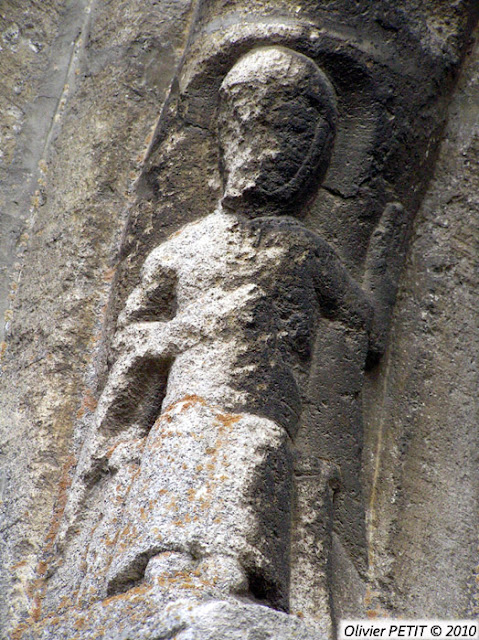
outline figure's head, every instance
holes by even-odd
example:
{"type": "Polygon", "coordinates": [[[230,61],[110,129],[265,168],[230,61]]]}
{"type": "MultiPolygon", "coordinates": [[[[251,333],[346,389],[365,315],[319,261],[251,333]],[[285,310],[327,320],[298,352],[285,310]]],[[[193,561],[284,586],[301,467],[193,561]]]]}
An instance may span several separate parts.
{"type": "Polygon", "coordinates": [[[277,46],[257,48],[243,56],[226,75],[220,87],[219,139],[222,156],[224,183],[223,205],[227,208],[243,212],[251,216],[269,213],[286,213],[299,214],[304,203],[318,187],[328,167],[334,141],[336,121],[336,102],[334,90],[324,74],[311,59],[294,51],[277,46]]]}

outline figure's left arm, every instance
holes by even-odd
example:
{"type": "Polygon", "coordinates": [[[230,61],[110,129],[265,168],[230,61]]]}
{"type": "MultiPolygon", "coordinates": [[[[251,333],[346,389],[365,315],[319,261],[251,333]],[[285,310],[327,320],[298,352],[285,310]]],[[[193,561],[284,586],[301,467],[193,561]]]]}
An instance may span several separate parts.
{"type": "Polygon", "coordinates": [[[336,253],[324,240],[317,238],[316,243],[316,256],[314,278],[316,291],[322,315],[327,318],[340,321],[352,328],[363,330],[370,334],[373,320],[373,306],[368,295],[351,276],[339,257],[336,253]]]}
{"type": "Polygon", "coordinates": [[[408,217],[399,203],[391,203],[386,206],[382,216],[371,238],[367,254],[364,279],[362,287],[353,279],[335,251],[323,239],[317,238],[316,245],[316,253],[315,286],[322,313],[326,317],[344,322],[348,326],[365,330],[369,337],[369,359],[373,361],[384,352],[398,288],[399,279],[405,258],[409,233],[408,217]]]}

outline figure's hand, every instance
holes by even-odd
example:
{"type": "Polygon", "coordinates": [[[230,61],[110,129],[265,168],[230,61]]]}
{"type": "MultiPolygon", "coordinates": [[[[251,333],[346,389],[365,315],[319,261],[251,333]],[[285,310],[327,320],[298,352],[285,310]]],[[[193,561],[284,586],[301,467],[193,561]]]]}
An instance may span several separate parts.
{"type": "Polygon", "coordinates": [[[147,355],[160,357],[163,355],[162,350],[166,349],[167,335],[167,323],[157,322],[132,322],[117,331],[112,341],[112,345],[114,350],[118,355],[117,361],[122,360],[127,360],[130,356],[135,355],[135,357],[146,357],[147,355]]]}
{"type": "Polygon", "coordinates": [[[364,282],[364,287],[371,299],[374,309],[374,317],[370,340],[370,354],[373,359],[381,355],[385,348],[401,272],[405,259],[409,229],[409,218],[400,203],[390,203],[385,208],[381,218],[371,238],[367,255],[364,282]]]}

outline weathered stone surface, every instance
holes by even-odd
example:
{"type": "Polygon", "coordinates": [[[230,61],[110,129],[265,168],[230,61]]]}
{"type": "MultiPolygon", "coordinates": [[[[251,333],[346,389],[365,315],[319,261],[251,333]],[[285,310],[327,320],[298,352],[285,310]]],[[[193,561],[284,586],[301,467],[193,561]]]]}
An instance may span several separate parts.
{"type": "Polygon", "coordinates": [[[24,6],[9,1],[3,2],[0,11],[0,34],[1,76],[0,107],[1,119],[0,181],[2,185],[0,193],[0,312],[2,319],[0,333],[3,339],[3,316],[9,305],[9,288],[12,265],[15,259],[15,252],[32,204],[30,200],[38,187],[37,180],[41,175],[40,168],[44,159],[43,148],[63,90],[69,59],[68,51],[77,34],[73,33],[79,22],[79,16],[82,12],[81,2],[77,3],[79,9],[62,16],[68,2],[47,2],[40,4],[31,2],[24,6]],[[55,75],[48,59],[53,48],[52,57],[56,59],[57,68],[55,75]],[[65,32],[59,35],[60,27],[65,32]]]}
{"type": "MultiPolygon", "coordinates": [[[[42,182],[25,237],[6,334],[4,377],[7,391],[1,393],[4,473],[3,615],[5,635],[16,626],[12,637],[327,638],[342,615],[361,616],[367,608],[385,607],[389,612],[454,615],[471,613],[474,542],[472,525],[456,532],[455,521],[466,512],[475,511],[474,445],[469,404],[474,375],[467,350],[452,330],[450,306],[437,318],[437,301],[423,309],[414,301],[452,289],[464,301],[464,333],[474,337],[470,307],[471,262],[467,250],[457,265],[446,269],[432,242],[463,247],[472,236],[467,186],[446,186],[449,174],[464,173],[473,184],[475,147],[465,143],[468,133],[456,134],[458,152],[441,162],[436,184],[439,195],[457,189],[457,236],[438,227],[434,209],[444,196],[427,200],[396,316],[391,351],[381,361],[412,220],[432,174],[448,98],[474,19],[474,3],[276,0],[66,4],[53,13],[45,45],[63,71],[50,93],[60,98],[56,115],[47,109],[35,126],[31,181],[41,158],[42,182]],[[393,416],[405,416],[422,402],[436,415],[451,383],[440,377],[435,397],[423,372],[433,371],[416,354],[442,353],[442,339],[457,357],[452,365],[447,350],[439,360],[456,373],[452,405],[464,416],[464,426],[453,418],[441,427],[436,441],[425,410],[417,412],[413,428],[401,418],[390,431],[384,431],[386,406],[393,416]],[[453,476],[457,493],[464,482],[464,499],[451,506],[449,523],[420,547],[417,522],[428,525],[450,485],[437,478],[453,476]],[[361,391],[366,380],[365,496],[369,499],[369,538],[367,538],[361,462],[364,429],[361,391]],[[449,576],[440,592],[431,592],[424,567],[449,576]],[[287,66],[291,74],[270,93],[268,82],[287,66]],[[453,463],[449,426],[461,444],[453,463]],[[450,538],[462,562],[452,571],[450,538]],[[258,601],[290,612],[290,616],[257,604],[258,601]],[[401,373],[417,367],[404,385],[401,373]],[[421,331],[424,310],[429,331],[421,331]]],[[[29,199],[31,189],[18,187],[12,142],[6,146],[13,189],[29,199]]],[[[40,85],[47,57],[36,70],[24,58],[40,85]]],[[[470,123],[472,110],[455,118],[470,123]]]]}
{"type": "Polygon", "coordinates": [[[2,451],[1,456],[3,499],[1,528],[7,538],[2,547],[0,618],[5,625],[35,608],[30,587],[38,568],[38,551],[44,547],[49,528],[53,532],[52,509],[61,509],[74,457],[71,434],[76,417],[94,404],[95,355],[101,342],[102,324],[115,267],[117,250],[126,215],[131,184],[138,175],[187,34],[191,9],[189,1],[161,2],[146,8],[142,2],[82,3],[74,1],[67,3],[19,3],[9,12],[10,3],[1,7],[6,30],[16,23],[20,32],[15,52],[2,40],[2,71],[12,69],[3,98],[18,100],[8,90],[12,81],[19,76],[25,81],[24,125],[14,149],[10,144],[2,169],[2,224],[14,218],[15,239],[7,236],[6,277],[11,283],[12,298],[7,301],[6,344],[2,344],[3,386],[0,415],[2,451]],[[29,33],[45,32],[37,64],[30,65],[29,33]],[[23,233],[13,271],[11,253],[19,233],[23,233]],[[37,188],[41,191],[30,212],[30,197],[37,188]]]}
{"type": "MultiPolygon", "coordinates": [[[[291,446],[299,428],[301,406],[315,403],[307,388],[316,326],[322,317],[335,322],[338,335],[354,343],[349,355],[360,378],[366,357],[375,304],[384,304],[376,262],[370,263],[371,299],[351,278],[338,257],[324,241],[285,213],[301,213],[301,205],[326,172],[335,132],[335,92],[312,60],[284,48],[263,47],[246,54],[224,79],[219,134],[224,153],[224,196],[216,212],[184,227],[148,255],[139,286],[132,292],[120,317],[114,343],[116,357],[84,441],[60,533],[55,543],[61,554],[48,563],[43,612],[57,612],[62,602],[86,604],[158,579],[165,603],[178,597],[176,573],[188,575],[192,591],[214,596],[241,595],[289,611],[290,550],[293,503],[293,472],[291,446]],[[241,135],[241,128],[249,124],[252,135],[241,135]]],[[[331,540],[327,499],[327,527],[320,516],[312,527],[325,558],[329,558],[331,540]]],[[[397,239],[383,247],[387,234],[379,233],[371,249],[397,252],[397,239]]],[[[324,562],[320,600],[329,600],[324,562]]],[[[323,611],[322,629],[332,631],[331,613],[323,611]]],[[[320,492],[328,494],[329,474],[325,474],[320,492]]],[[[389,208],[396,217],[402,218],[402,208],[389,208]]],[[[297,581],[298,596],[306,589],[297,581]]],[[[309,605],[307,615],[319,616],[309,605]]],[[[315,468],[296,471],[316,474],[315,468]]],[[[351,504],[344,500],[346,514],[351,504]]],[[[302,555],[311,551],[305,544],[302,555]]]]}
{"type": "Polygon", "coordinates": [[[396,310],[389,351],[383,363],[367,385],[367,479],[371,482],[369,514],[371,571],[386,610],[424,617],[471,617],[477,615],[478,448],[477,357],[479,336],[477,323],[479,210],[478,202],[479,118],[479,51],[476,45],[469,55],[452,103],[434,177],[418,216],[396,310]]]}
{"type": "Polygon", "coordinates": [[[228,601],[211,601],[203,603],[192,600],[181,600],[166,606],[147,590],[141,589],[122,596],[117,596],[83,611],[70,610],[67,617],[53,617],[45,623],[24,631],[21,637],[27,640],[46,640],[53,637],[59,640],[69,640],[73,637],[80,636],[91,639],[118,640],[148,639],[152,638],[164,640],[271,640],[323,640],[325,635],[321,628],[310,623],[306,623],[297,618],[262,606],[228,601]]]}

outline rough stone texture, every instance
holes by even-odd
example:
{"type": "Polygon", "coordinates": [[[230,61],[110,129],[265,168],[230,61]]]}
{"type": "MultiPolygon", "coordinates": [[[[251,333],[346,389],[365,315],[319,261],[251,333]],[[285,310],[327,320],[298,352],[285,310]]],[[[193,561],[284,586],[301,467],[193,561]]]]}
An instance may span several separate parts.
{"type": "Polygon", "coordinates": [[[479,174],[479,51],[477,44],[469,56],[449,111],[449,122],[444,135],[435,175],[418,216],[396,310],[390,348],[368,391],[368,479],[371,483],[370,508],[370,550],[371,570],[382,597],[376,604],[396,613],[405,611],[418,617],[468,617],[478,614],[477,566],[478,556],[478,407],[477,400],[478,304],[479,174]]]}
{"type": "MultiPolygon", "coordinates": [[[[19,57],[35,81],[24,99],[29,118],[15,143],[8,127],[4,202],[27,202],[38,185],[32,212],[7,213],[7,268],[22,225],[9,219],[29,220],[16,267],[5,344],[1,421],[3,466],[2,628],[13,637],[104,637],[255,638],[326,637],[341,615],[361,615],[367,608],[416,615],[469,615],[473,605],[474,520],[458,530],[456,522],[476,509],[476,453],[470,401],[475,372],[462,335],[478,338],[472,323],[471,197],[461,179],[477,181],[471,89],[462,89],[437,180],[425,203],[404,281],[389,353],[381,362],[408,230],[431,176],[447,103],[474,18],[473,2],[376,2],[268,0],[191,2],[161,0],[157,2],[66,3],[44,13],[45,53],[36,66],[19,57]],[[218,145],[222,84],[227,73],[247,50],[277,44],[318,64],[336,96],[330,120],[337,135],[328,170],[316,199],[312,185],[304,184],[304,221],[285,224],[245,222],[221,235],[233,215],[215,211],[227,171],[220,172],[220,150],[229,151],[233,134],[218,145]],[[177,476],[177,489],[211,481],[212,495],[227,513],[226,524],[215,521],[215,506],[201,513],[202,493],[193,495],[191,511],[203,522],[202,540],[212,554],[191,543],[197,532],[185,503],[169,504],[162,496],[177,476]],[[299,421],[294,389],[280,366],[263,389],[255,389],[262,355],[289,352],[301,356],[295,368],[303,409],[299,421]],[[321,300],[303,296],[309,268],[291,277],[290,265],[298,256],[298,247],[310,256],[312,244],[318,245],[321,300]],[[370,370],[366,397],[365,494],[370,504],[368,541],[360,478],[362,439],[361,391],[366,357],[370,370]],[[170,350],[158,358],[158,340],[140,336],[142,323],[170,326],[170,350]],[[160,270],[162,288],[143,262],[171,249],[180,263],[160,270]],[[432,297],[453,290],[461,302],[463,334],[454,326],[457,309],[432,297]],[[204,257],[232,261],[231,282],[216,268],[213,285],[204,257]],[[270,310],[282,281],[296,283],[284,309],[270,310]],[[226,480],[223,486],[192,463],[202,454],[226,480]],[[319,626],[241,599],[246,597],[319,620],[319,626]],[[41,101],[40,85],[51,77],[56,106],[49,111],[41,101]],[[172,531],[165,549],[152,540],[153,526],[172,531]],[[451,398],[451,418],[436,429],[445,394],[451,398]],[[443,527],[431,527],[447,497],[449,520],[443,527]],[[245,462],[229,469],[230,449],[244,452],[245,462]],[[166,463],[162,453],[173,457],[171,474],[154,475],[166,463]],[[197,441],[195,423],[218,448],[197,441]],[[444,226],[436,212],[444,207],[455,225],[444,226]],[[134,363],[142,349],[149,366],[139,372],[134,363]],[[237,559],[241,555],[252,558],[249,577],[237,559]],[[203,232],[205,254],[188,234],[203,232]],[[450,267],[449,246],[462,257],[450,267]],[[278,344],[262,342],[262,333],[278,337],[278,344]],[[216,549],[227,528],[236,534],[216,549]],[[295,455],[285,434],[296,432],[295,455]],[[262,468],[277,480],[259,482],[262,468]],[[429,572],[442,590],[430,590],[429,572]],[[394,428],[385,429],[386,416],[394,418],[394,428]],[[114,518],[126,521],[121,536],[114,518]],[[291,528],[292,549],[283,550],[291,528]],[[278,543],[267,546],[276,527],[278,543]],[[186,404],[187,421],[176,414],[186,404]],[[125,507],[110,498],[125,495],[125,507]],[[226,350],[227,327],[234,339],[226,350]]],[[[28,37],[7,23],[4,33],[10,48],[28,48],[28,37]]],[[[28,35],[27,17],[20,15],[15,24],[28,35]]]]}
{"type": "MultiPolygon", "coordinates": [[[[15,256],[15,250],[31,207],[30,199],[34,194],[44,158],[44,151],[63,90],[70,60],[69,50],[78,33],[72,33],[81,21],[78,15],[82,13],[82,3],[77,3],[78,9],[76,17],[66,8],[67,2],[47,2],[42,3],[28,2],[21,6],[14,2],[3,2],[0,12],[0,52],[2,64],[0,100],[1,124],[0,179],[2,186],[0,197],[0,310],[2,318],[8,307],[10,272],[15,256]],[[56,68],[49,60],[51,52],[56,68]]],[[[4,325],[2,321],[0,332],[3,340],[4,325]]]]}
{"type": "MultiPolygon", "coordinates": [[[[142,2],[78,3],[40,3],[15,9],[12,15],[2,6],[4,20],[11,29],[14,21],[26,35],[32,24],[47,34],[38,67],[29,64],[29,57],[12,57],[12,63],[29,70],[24,83],[33,82],[25,101],[25,129],[18,133],[16,157],[12,142],[4,171],[2,221],[29,219],[23,229],[17,265],[9,274],[15,296],[9,303],[3,361],[1,426],[3,507],[1,528],[9,534],[2,551],[2,597],[0,601],[1,618],[11,620],[32,607],[31,593],[27,586],[36,574],[39,549],[45,545],[54,503],[61,506],[72,460],[71,441],[74,419],[95,401],[91,373],[115,267],[116,254],[128,208],[129,188],[139,172],[188,32],[191,3],[178,1],[151,4],[147,12],[142,2]],[[30,213],[30,172],[35,189],[39,168],[41,172],[40,192],[30,213]],[[53,82],[52,100],[45,104],[41,97],[53,82]],[[21,195],[18,215],[15,192],[21,195]],[[73,34],[78,47],[71,45],[73,34]],[[47,110],[52,101],[56,108],[47,110]]],[[[27,46],[19,36],[16,53],[21,54],[27,46]]],[[[8,238],[7,271],[14,240],[8,238]]],[[[10,60],[6,42],[1,62],[10,60]]],[[[16,238],[20,224],[14,223],[16,238]]],[[[14,97],[7,91],[5,99],[14,97]]]]}
{"type": "Polygon", "coordinates": [[[252,640],[321,640],[325,637],[320,628],[306,623],[295,617],[260,606],[238,602],[218,601],[199,603],[192,600],[179,600],[165,607],[163,601],[154,597],[154,593],[144,589],[134,590],[125,596],[116,596],[87,610],[79,611],[70,610],[67,618],[53,617],[44,623],[27,630],[21,636],[27,640],[46,640],[53,637],[59,640],[69,640],[73,637],[84,637],[90,639],[120,640],[147,639],[152,638],[164,640],[191,640],[197,638],[203,640],[252,640]]]}
{"type": "MultiPolygon", "coordinates": [[[[309,596],[298,565],[295,597],[289,598],[290,552],[293,503],[293,469],[291,447],[298,430],[307,429],[299,414],[317,405],[316,395],[308,383],[317,327],[333,321],[338,338],[348,343],[352,379],[362,376],[371,328],[375,323],[373,305],[387,304],[382,298],[383,252],[400,255],[402,207],[386,207],[384,229],[396,228],[397,234],[378,233],[371,245],[372,258],[369,271],[370,296],[353,281],[333,250],[319,237],[285,213],[301,214],[301,205],[310,195],[313,184],[325,175],[334,138],[336,113],[334,91],[312,60],[285,48],[261,47],[243,56],[223,80],[219,137],[223,151],[224,195],[216,212],[180,229],[148,255],[139,286],[132,292],[120,317],[113,347],[117,355],[84,440],[52,563],[46,554],[47,576],[44,587],[43,612],[57,612],[63,603],[78,602],[84,606],[142,583],[160,579],[165,602],[178,597],[177,573],[184,573],[203,597],[236,594],[296,613],[309,596]]],[[[354,525],[364,530],[358,487],[348,454],[343,450],[346,497],[338,511],[342,543],[363,554],[364,541],[355,539],[354,525]]],[[[309,527],[329,559],[331,539],[327,509],[309,527]]],[[[301,461],[299,484],[322,464],[312,446],[310,469],[301,461]]],[[[327,564],[323,563],[321,600],[328,601],[327,564]]],[[[355,408],[351,428],[361,433],[360,410],[355,408]]],[[[332,627],[331,614],[324,612],[321,621],[325,632],[332,627]]],[[[329,476],[325,473],[321,493],[328,493],[329,476]]],[[[314,607],[306,606],[308,617],[318,617],[314,607]]],[[[304,561],[309,557],[307,544],[303,544],[304,561]]],[[[394,259],[388,272],[394,282],[394,259]]]]}

